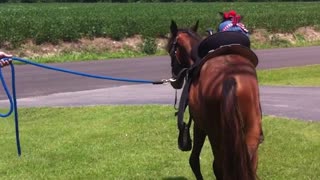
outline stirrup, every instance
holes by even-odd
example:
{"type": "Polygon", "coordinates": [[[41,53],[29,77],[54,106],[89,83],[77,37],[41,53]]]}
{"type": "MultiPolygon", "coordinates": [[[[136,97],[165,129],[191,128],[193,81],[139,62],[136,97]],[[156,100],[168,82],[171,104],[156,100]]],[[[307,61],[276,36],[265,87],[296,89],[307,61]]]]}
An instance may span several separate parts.
{"type": "Polygon", "coordinates": [[[186,125],[186,123],[183,123],[183,127],[180,129],[179,130],[178,142],[178,146],[181,151],[190,151],[192,148],[192,139],[191,141],[189,126],[186,125]]]}

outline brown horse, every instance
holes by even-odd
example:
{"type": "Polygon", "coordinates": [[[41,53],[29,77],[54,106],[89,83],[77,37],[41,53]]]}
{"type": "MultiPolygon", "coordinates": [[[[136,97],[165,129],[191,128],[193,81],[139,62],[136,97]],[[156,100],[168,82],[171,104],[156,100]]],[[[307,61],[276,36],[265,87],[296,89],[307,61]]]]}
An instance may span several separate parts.
{"type": "MultiPolygon", "coordinates": [[[[171,65],[173,77],[178,79],[170,84],[176,89],[182,88],[184,81],[187,94],[186,106],[189,106],[190,115],[194,121],[193,146],[189,161],[191,168],[197,179],[203,179],[200,169],[200,163],[199,158],[206,136],[208,136],[214,157],[213,169],[217,180],[253,180],[257,178],[256,174],[258,157],[258,147],[263,138],[261,119],[262,119],[262,114],[260,106],[259,89],[255,67],[257,64],[257,59],[254,53],[250,49],[240,45],[232,45],[217,49],[203,58],[198,58],[198,50],[201,51],[201,38],[196,34],[198,23],[190,29],[179,29],[174,21],[171,22],[171,37],[168,43],[167,50],[171,57],[171,65]]],[[[183,128],[178,122],[180,134],[183,128]]]]}

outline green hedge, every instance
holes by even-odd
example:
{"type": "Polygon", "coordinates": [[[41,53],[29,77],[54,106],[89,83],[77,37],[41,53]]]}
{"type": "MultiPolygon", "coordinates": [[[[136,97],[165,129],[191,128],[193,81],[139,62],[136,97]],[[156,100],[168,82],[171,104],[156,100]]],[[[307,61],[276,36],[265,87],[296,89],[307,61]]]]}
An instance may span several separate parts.
{"type": "Polygon", "coordinates": [[[137,34],[149,37],[165,37],[168,33],[171,19],[176,20],[179,26],[190,26],[200,19],[200,32],[204,34],[206,29],[210,27],[215,29],[220,20],[218,12],[234,9],[244,16],[244,22],[249,29],[262,28],[275,32],[290,32],[304,26],[319,26],[320,22],[320,13],[317,12],[320,8],[320,3],[305,3],[294,3],[128,3],[56,3],[45,3],[19,4],[5,3],[0,6],[0,42],[2,46],[9,42],[14,45],[17,46],[27,40],[33,40],[39,44],[46,42],[56,43],[61,40],[66,41],[74,41],[82,37],[110,37],[117,40],[137,34]]]}

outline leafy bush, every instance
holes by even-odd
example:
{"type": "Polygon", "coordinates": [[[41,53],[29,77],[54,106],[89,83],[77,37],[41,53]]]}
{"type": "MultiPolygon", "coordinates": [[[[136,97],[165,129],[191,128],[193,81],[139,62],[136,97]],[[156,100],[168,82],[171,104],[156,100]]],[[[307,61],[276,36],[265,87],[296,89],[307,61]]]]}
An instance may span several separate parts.
{"type": "Polygon", "coordinates": [[[154,54],[157,52],[157,46],[155,38],[150,37],[146,37],[145,39],[144,37],[144,41],[142,45],[142,49],[141,47],[143,53],[145,53],[149,55],[154,54]]]}

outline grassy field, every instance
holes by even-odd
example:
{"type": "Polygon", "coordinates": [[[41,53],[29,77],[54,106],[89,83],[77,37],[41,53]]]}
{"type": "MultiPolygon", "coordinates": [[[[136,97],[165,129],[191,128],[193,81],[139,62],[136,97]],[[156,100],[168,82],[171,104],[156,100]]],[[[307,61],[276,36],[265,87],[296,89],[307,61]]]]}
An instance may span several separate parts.
{"type": "Polygon", "coordinates": [[[60,40],[69,41],[73,41],[83,37],[111,37],[117,40],[137,34],[153,37],[162,37],[168,35],[171,18],[176,20],[179,25],[189,25],[194,24],[196,20],[200,20],[200,31],[203,35],[208,27],[216,28],[220,20],[218,12],[234,9],[244,16],[244,21],[249,29],[265,29],[271,32],[294,32],[298,27],[313,26],[319,27],[320,23],[320,15],[318,11],[320,4],[315,2],[275,3],[266,3],[128,3],[121,4],[113,3],[95,3],[91,4],[78,3],[20,4],[2,4],[0,7],[0,33],[1,45],[4,46],[9,42],[17,46],[24,41],[31,39],[40,44],[46,42],[56,43],[60,40]]]}
{"type": "Polygon", "coordinates": [[[260,85],[277,85],[298,86],[320,86],[320,65],[309,65],[311,66],[293,67],[287,68],[283,68],[264,70],[259,70],[258,73],[258,77],[260,85]]]}
{"type": "MultiPolygon", "coordinates": [[[[22,155],[19,159],[16,154],[13,123],[12,119],[0,119],[0,179],[182,179],[194,179],[188,164],[189,153],[180,152],[177,148],[176,139],[177,135],[176,122],[174,115],[174,109],[170,106],[146,105],[148,106],[110,106],[67,108],[20,108],[22,155]]],[[[320,177],[320,123],[291,120],[266,116],[262,119],[265,136],[265,140],[260,149],[259,175],[261,179],[275,179],[279,180],[292,179],[302,180],[307,179],[316,179],[320,177]]],[[[211,167],[212,159],[208,143],[206,143],[201,157],[202,169],[206,179],[213,179],[211,167]]]]}
{"type": "Polygon", "coordinates": [[[0,49],[20,57],[29,58],[41,63],[108,59],[113,58],[138,57],[150,55],[167,54],[162,47],[157,49],[156,43],[146,43],[146,39],[156,40],[154,38],[163,39],[168,36],[170,23],[172,19],[176,21],[180,27],[188,27],[194,24],[196,20],[200,20],[199,34],[205,35],[208,28],[216,28],[220,20],[218,12],[234,9],[244,17],[243,21],[249,29],[256,35],[252,39],[252,49],[259,49],[283,47],[296,47],[316,45],[320,45],[318,38],[310,38],[312,31],[320,31],[320,15],[318,11],[320,4],[315,2],[275,2],[253,3],[244,2],[230,3],[217,2],[213,3],[88,3],[33,3],[29,4],[9,3],[0,4],[0,49]],[[97,37],[110,38],[118,42],[127,38],[138,37],[144,42],[136,44],[137,47],[122,45],[120,50],[110,45],[96,43],[97,37]],[[92,44],[83,45],[80,40],[93,41],[92,44]],[[296,30],[301,27],[308,27],[309,32],[296,30]],[[281,35],[275,33],[282,33],[281,35]]]}
{"type": "MultiPolygon", "coordinates": [[[[124,58],[131,58],[146,57],[151,56],[147,54],[142,52],[129,50],[119,50],[121,51],[112,52],[108,51],[104,52],[98,52],[98,53],[93,51],[91,52],[78,52],[58,53],[57,55],[49,56],[40,56],[35,58],[31,58],[27,57],[26,59],[30,60],[34,62],[43,63],[55,63],[74,62],[85,61],[102,60],[106,60],[124,58]]],[[[153,56],[160,55],[168,55],[164,51],[160,51],[155,54],[153,54],[153,56]]],[[[16,64],[20,64],[22,63],[18,63],[16,64]]]]}

